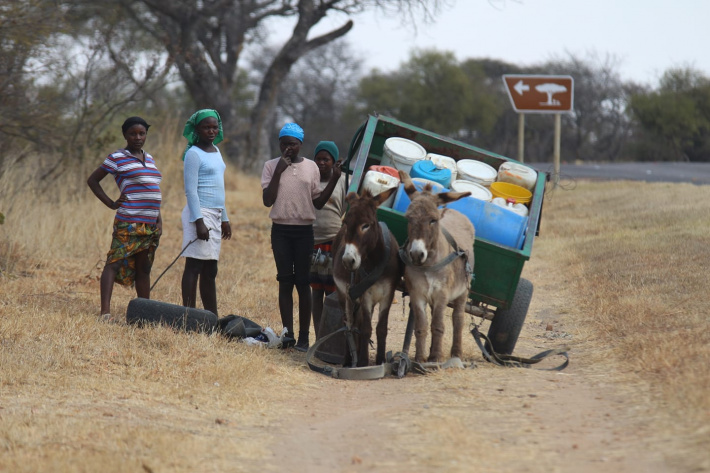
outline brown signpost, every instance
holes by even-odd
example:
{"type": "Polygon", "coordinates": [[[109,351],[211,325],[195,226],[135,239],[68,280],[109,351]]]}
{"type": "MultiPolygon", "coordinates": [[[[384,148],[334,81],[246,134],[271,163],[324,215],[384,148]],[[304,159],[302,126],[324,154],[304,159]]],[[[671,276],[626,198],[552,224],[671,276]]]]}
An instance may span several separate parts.
{"type": "Polygon", "coordinates": [[[519,113],[518,156],[520,162],[524,162],[524,113],[555,113],[555,137],[553,155],[554,170],[552,180],[555,187],[559,184],[559,176],[561,121],[560,114],[573,111],[573,80],[571,76],[506,74],[502,76],[512,105],[515,111],[519,113]]]}
{"type": "Polygon", "coordinates": [[[573,110],[573,78],[569,76],[539,75],[517,75],[511,74],[502,76],[512,105],[515,111],[521,113],[552,113],[569,112],[573,110]]]}

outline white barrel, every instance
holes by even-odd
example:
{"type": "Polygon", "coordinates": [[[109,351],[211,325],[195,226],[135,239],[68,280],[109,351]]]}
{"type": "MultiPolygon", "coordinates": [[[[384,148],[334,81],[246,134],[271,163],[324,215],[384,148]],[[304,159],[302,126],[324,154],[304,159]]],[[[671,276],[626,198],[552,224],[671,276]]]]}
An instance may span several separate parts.
{"type": "MultiPolygon", "coordinates": [[[[362,190],[367,189],[374,196],[378,195],[383,192],[389,189],[398,187],[400,182],[399,179],[391,175],[377,171],[370,170],[365,174],[361,188],[362,190]]],[[[395,198],[395,192],[387,200],[380,205],[382,207],[389,207],[391,208],[395,198]]]]}
{"type": "Polygon", "coordinates": [[[458,180],[467,180],[489,187],[491,183],[495,182],[497,178],[497,171],[491,166],[481,161],[470,159],[465,159],[457,161],[458,180]]]}
{"type": "Polygon", "coordinates": [[[431,153],[426,154],[426,159],[431,160],[434,165],[440,169],[449,169],[451,172],[451,182],[457,181],[457,166],[456,162],[453,158],[439,154],[431,153]]]}
{"type": "Polygon", "coordinates": [[[458,192],[471,192],[471,197],[481,200],[485,201],[490,202],[492,198],[492,194],[488,188],[480,184],[471,181],[465,180],[457,180],[451,183],[451,190],[458,192]]]}
{"type": "Polygon", "coordinates": [[[505,182],[518,185],[528,190],[532,190],[534,187],[537,180],[537,172],[533,169],[527,166],[521,164],[510,162],[504,162],[499,168],[497,176],[497,180],[500,182],[505,182]]]}
{"type": "Polygon", "coordinates": [[[391,137],[385,141],[383,152],[383,157],[381,164],[395,167],[398,170],[402,170],[410,174],[412,165],[416,162],[425,159],[427,154],[426,150],[420,145],[414,141],[399,137],[391,137]]]}

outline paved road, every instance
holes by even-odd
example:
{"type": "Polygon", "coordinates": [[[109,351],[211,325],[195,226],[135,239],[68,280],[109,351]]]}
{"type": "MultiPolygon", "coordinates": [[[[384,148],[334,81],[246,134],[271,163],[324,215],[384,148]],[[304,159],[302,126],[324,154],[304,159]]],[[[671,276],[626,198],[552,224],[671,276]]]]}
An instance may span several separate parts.
{"type": "MultiPolygon", "coordinates": [[[[686,182],[701,185],[710,185],[710,163],[685,163],[650,162],[646,163],[624,163],[602,164],[588,164],[582,165],[562,164],[560,168],[560,179],[591,179],[614,180],[638,180],[650,182],[686,182]]],[[[525,163],[536,169],[550,173],[554,170],[552,163],[525,163]]]]}

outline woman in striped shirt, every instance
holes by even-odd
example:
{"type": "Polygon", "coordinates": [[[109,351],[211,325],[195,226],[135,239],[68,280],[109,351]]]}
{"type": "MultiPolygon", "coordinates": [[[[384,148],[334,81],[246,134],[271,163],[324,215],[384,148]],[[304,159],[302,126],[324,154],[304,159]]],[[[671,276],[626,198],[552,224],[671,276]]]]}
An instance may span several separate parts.
{"type": "Polygon", "coordinates": [[[109,154],[101,165],[89,176],[87,183],[91,190],[102,203],[111,209],[116,210],[113,227],[112,242],[100,280],[101,303],[101,315],[103,320],[113,322],[118,320],[111,316],[111,299],[114,282],[127,286],[135,286],[137,297],[150,299],[150,273],[162,230],[162,222],[160,210],[162,197],[159,186],[162,177],[154,162],[153,157],[143,150],[149,126],[143,118],[131,117],[123,121],[122,130],[126,143],[125,147],[109,154]],[[102,189],[100,181],[109,174],[113,175],[120,192],[119,198],[114,201],[102,189]]]}

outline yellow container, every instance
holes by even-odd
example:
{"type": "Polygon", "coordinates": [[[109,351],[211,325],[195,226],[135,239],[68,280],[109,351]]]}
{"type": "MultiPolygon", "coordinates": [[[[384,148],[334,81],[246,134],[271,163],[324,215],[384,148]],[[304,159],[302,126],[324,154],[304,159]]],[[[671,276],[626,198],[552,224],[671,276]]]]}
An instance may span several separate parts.
{"type": "Polygon", "coordinates": [[[507,200],[509,198],[515,199],[516,203],[528,204],[532,198],[532,192],[516,184],[504,182],[493,182],[490,186],[490,190],[493,197],[501,197],[507,200]]]}

